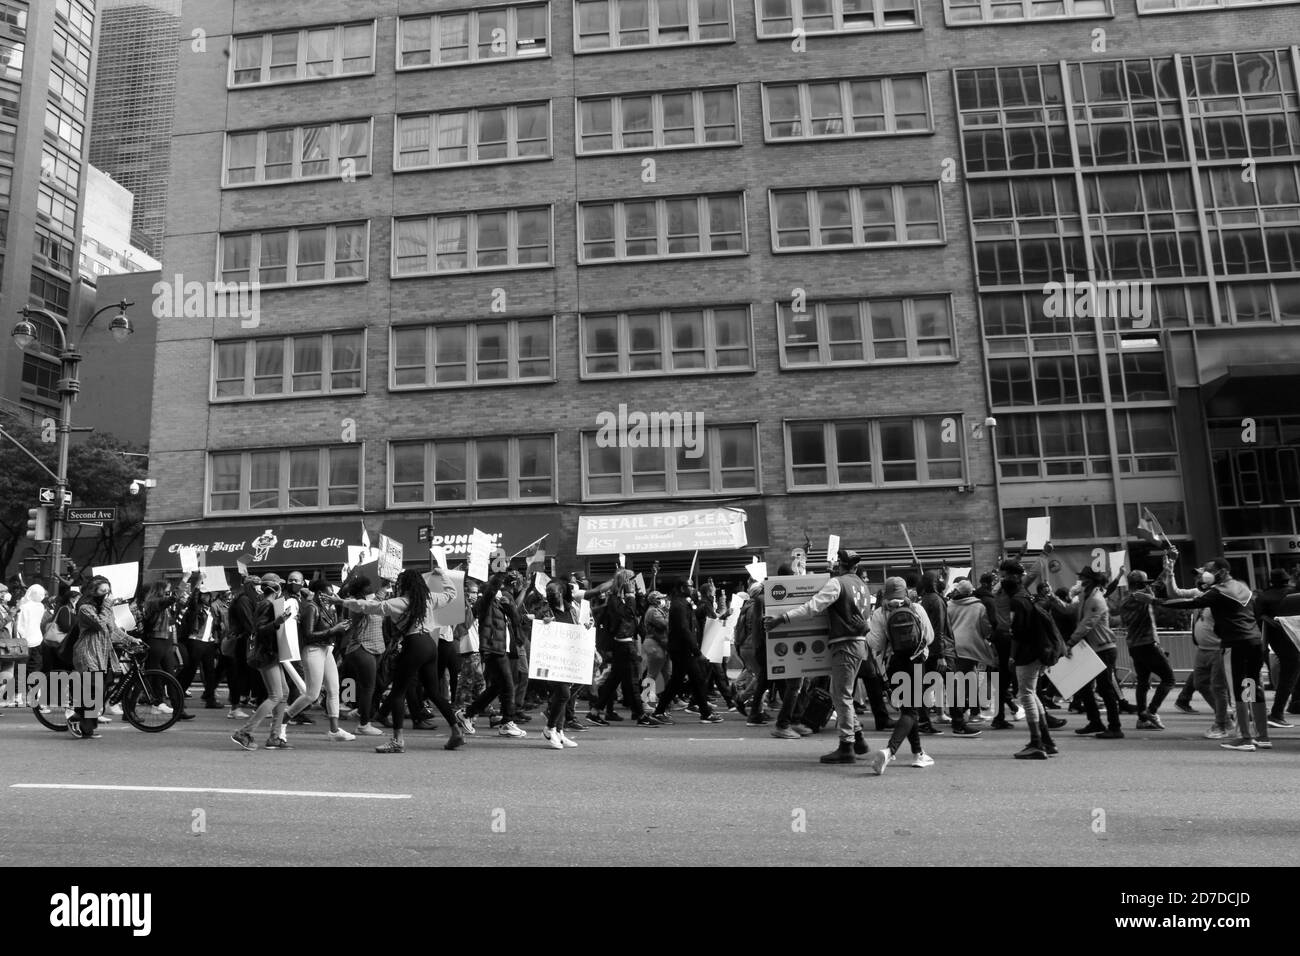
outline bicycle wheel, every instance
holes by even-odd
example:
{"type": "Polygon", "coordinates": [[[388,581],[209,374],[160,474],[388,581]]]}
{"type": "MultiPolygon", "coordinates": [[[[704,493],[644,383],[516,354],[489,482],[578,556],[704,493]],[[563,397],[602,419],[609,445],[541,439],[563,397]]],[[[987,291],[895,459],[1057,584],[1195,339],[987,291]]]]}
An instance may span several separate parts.
{"type": "Polygon", "coordinates": [[[128,676],[129,683],[122,700],[123,716],[136,728],[145,732],[155,733],[165,731],[177,721],[183,708],[184,692],[176,678],[162,670],[144,670],[128,676]]]}
{"type": "Polygon", "coordinates": [[[32,708],[33,714],[42,725],[53,731],[65,733],[68,729],[68,723],[75,715],[73,710],[69,708],[47,706],[40,703],[35,703],[32,708]]]}

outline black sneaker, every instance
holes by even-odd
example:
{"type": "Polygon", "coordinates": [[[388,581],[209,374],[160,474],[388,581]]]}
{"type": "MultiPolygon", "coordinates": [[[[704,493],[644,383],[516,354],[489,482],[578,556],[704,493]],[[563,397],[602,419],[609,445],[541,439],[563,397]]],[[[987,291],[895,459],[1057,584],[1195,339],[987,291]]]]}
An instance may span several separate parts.
{"type": "Polygon", "coordinates": [[[615,711],[609,710],[604,715],[607,722],[621,722],[625,719],[622,715],[615,711]]]}
{"type": "Polygon", "coordinates": [[[671,725],[675,724],[675,720],[671,716],[671,715],[665,712],[666,713],[656,713],[652,715],[663,725],[671,725]]]}
{"type": "Polygon", "coordinates": [[[433,730],[437,728],[437,724],[431,720],[420,720],[412,722],[413,729],[424,730],[433,730]]]}
{"type": "Polygon", "coordinates": [[[1012,725],[1004,718],[995,718],[990,725],[990,728],[994,730],[1008,730],[1012,729],[1012,725]]]}
{"type": "Polygon", "coordinates": [[[1096,739],[1120,739],[1124,738],[1124,733],[1118,729],[1107,729],[1094,735],[1096,739]]]}
{"type": "Polygon", "coordinates": [[[68,732],[75,738],[81,739],[83,736],[79,721],[75,719],[69,719],[67,722],[68,732]]]}
{"type": "Polygon", "coordinates": [[[771,722],[772,718],[765,714],[761,714],[755,717],[749,717],[745,725],[753,727],[766,725],[771,722]]]}
{"type": "Polygon", "coordinates": [[[638,726],[651,727],[658,727],[662,725],[654,716],[648,713],[644,713],[637,719],[636,723],[638,726]]]}
{"type": "Polygon", "coordinates": [[[700,723],[713,724],[723,722],[724,718],[719,714],[715,713],[711,713],[707,716],[700,716],[700,723]]]}
{"type": "Polygon", "coordinates": [[[1068,722],[1066,719],[1057,717],[1050,715],[1045,715],[1045,719],[1048,727],[1053,730],[1059,729],[1065,727],[1068,722]]]}
{"type": "Polygon", "coordinates": [[[566,721],[563,729],[578,732],[584,732],[590,729],[583,723],[575,718],[575,719],[566,721]]]}
{"type": "Polygon", "coordinates": [[[231,735],[231,740],[243,749],[247,751],[257,750],[257,746],[251,734],[245,731],[238,731],[231,735]]]}
{"type": "Polygon", "coordinates": [[[1014,754],[1015,759],[1021,759],[1044,760],[1048,759],[1048,754],[1040,747],[1036,747],[1031,744],[1014,754]]]}
{"type": "Polygon", "coordinates": [[[955,727],[951,730],[954,736],[974,738],[982,736],[982,731],[964,725],[960,727],[955,727]]]}
{"type": "Polygon", "coordinates": [[[517,713],[514,718],[515,723],[524,723],[531,722],[533,719],[531,715],[524,713],[517,713]]]}
{"type": "Polygon", "coordinates": [[[312,725],[316,722],[304,713],[300,713],[290,721],[291,724],[298,725],[312,725]]]}
{"type": "Polygon", "coordinates": [[[1094,735],[1105,731],[1105,727],[1098,723],[1092,722],[1088,722],[1084,727],[1075,729],[1075,733],[1081,736],[1094,735]]]}
{"type": "Polygon", "coordinates": [[[586,714],[586,719],[592,723],[602,726],[608,726],[610,722],[601,715],[593,711],[586,714]]]}
{"type": "Polygon", "coordinates": [[[943,735],[943,731],[938,729],[931,724],[917,728],[918,732],[923,735],[943,735]]]}
{"type": "Polygon", "coordinates": [[[196,718],[196,715],[189,712],[183,711],[177,715],[178,720],[192,720],[196,718]]]}

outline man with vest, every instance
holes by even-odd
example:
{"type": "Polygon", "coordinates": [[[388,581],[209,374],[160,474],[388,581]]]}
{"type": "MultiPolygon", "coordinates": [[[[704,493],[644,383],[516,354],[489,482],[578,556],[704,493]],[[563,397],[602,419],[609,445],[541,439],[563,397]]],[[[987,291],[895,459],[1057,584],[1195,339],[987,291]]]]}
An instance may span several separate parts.
{"type": "Polygon", "coordinates": [[[854,709],[854,688],[859,670],[865,658],[867,621],[871,611],[871,596],[867,585],[854,570],[860,559],[856,552],[841,549],[838,553],[834,576],[805,604],[764,620],[767,629],[825,612],[828,618],[829,645],[831,652],[831,696],[835,708],[839,743],[837,749],[821,757],[821,763],[855,763],[856,755],[866,755],[869,750],[854,709]]]}

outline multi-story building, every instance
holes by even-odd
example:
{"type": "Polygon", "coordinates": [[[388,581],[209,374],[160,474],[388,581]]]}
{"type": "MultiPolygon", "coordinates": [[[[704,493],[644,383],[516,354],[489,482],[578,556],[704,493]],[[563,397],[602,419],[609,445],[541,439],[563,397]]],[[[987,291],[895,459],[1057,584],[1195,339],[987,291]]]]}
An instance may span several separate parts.
{"type": "Polygon", "coordinates": [[[158,271],[160,263],[147,253],[132,244],[132,218],[134,198],[130,191],[92,164],[86,164],[85,210],[80,239],[80,273],[83,279],[94,282],[97,277],[125,273],[158,271]]]}
{"type": "Polygon", "coordinates": [[[605,574],[620,550],[638,567],[686,568],[691,544],[663,532],[661,553],[626,537],[629,515],[664,530],[689,508],[744,511],[745,546],[700,552],[705,573],[736,575],[755,552],[776,563],[809,540],[816,565],[829,534],[867,554],[875,575],[911,562],[903,523],[922,563],[985,567],[1024,539],[1026,516],[1050,514],[1057,559],[1068,571],[1131,542],[1140,508],[1153,510],[1190,558],[1219,551],[1239,512],[1251,452],[1258,456],[1252,493],[1282,496],[1256,537],[1297,535],[1295,496],[1279,472],[1294,463],[1297,394],[1257,377],[1296,355],[1294,192],[1298,163],[1295,49],[1260,37],[1295,37],[1300,5],[1122,0],[590,0],[490,4],[363,2],[272,5],[230,0],[184,4],[181,33],[206,36],[208,53],[181,50],[172,179],[186,194],[169,212],[163,274],[184,282],[259,283],[256,313],[231,314],[221,298],[159,322],[148,544],[154,568],[177,569],[179,544],[283,567],[340,564],[365,525],[418,548],[416,528],[432,523],[434,539],[497,530],[508,553],[547,533],[547,551],[605,574]],[[600,424],[618,409],[703,415],[703,441],[689,448],[609,446],[600,424]],[[1151,281],[1146,317],[1056,317],[1051,282],[1151,281]],[[1258,414],[1255,445],[1224,448],[1220,417],[1258,414]],[[1227,180],[1249,169],[1251,197],[1227,180]]]}
{"type": "Polygon", "coordinates": [[[99,56],[95,76],[95,110],[90,132],[90,161],[132,192],[136,200],[133,212],[133,243],[154,257],[161,257],[171,165],[169,156],[175,100],[181,0],[97,0],[100,21],[99,56]]]}

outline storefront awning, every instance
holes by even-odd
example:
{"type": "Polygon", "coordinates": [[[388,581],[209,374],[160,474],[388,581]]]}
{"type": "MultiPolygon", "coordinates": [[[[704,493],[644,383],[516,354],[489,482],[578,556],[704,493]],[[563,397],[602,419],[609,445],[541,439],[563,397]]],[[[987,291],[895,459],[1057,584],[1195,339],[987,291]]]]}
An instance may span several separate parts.
{"type": "Polygon", "coordinates": [[[748,513],[742,508],[720,507],[713,508],[640,513],[619,513],[583,515],[579,517],[576,554],[580,555],[635,554],[729,550],[743,549],[751,545],[746,531],[748,513]]]}
{"type": "Polygon", "coordinates": [[[293,567],[302,569],[345,564],[348,558],[347,545],[359,546],[362,526],[359,520],[332,522],[310,522],[284,521],[269,518],[257,524],[242,526],[213,525],[190,529],[169,529],[165,531],[149,562],[151,570],[181,570],[180,548],[196,548],[204,565],[234,568],[238,560],[254,571],[258,568],[293,567]]]}
{"type": "Polygon", "coordinates": [[[433,514],[431,540],[419,541],[419,528],[431,524],[426,518],[399,518],[385,520],[382,533],[402,542],[407,561],[427,561],[430,544],[445,547],[449,558],[463,559],[468,557],[470,535],[475,528],[493,537],[493,548],[503,548],[508,556],[524,549],[543,535],[547,536],[540,546],[552,555],[560,548],[561,517],[558,511],[535,512],[524,515],[511,515],[486,511],[468,514],[433,514]]]}

